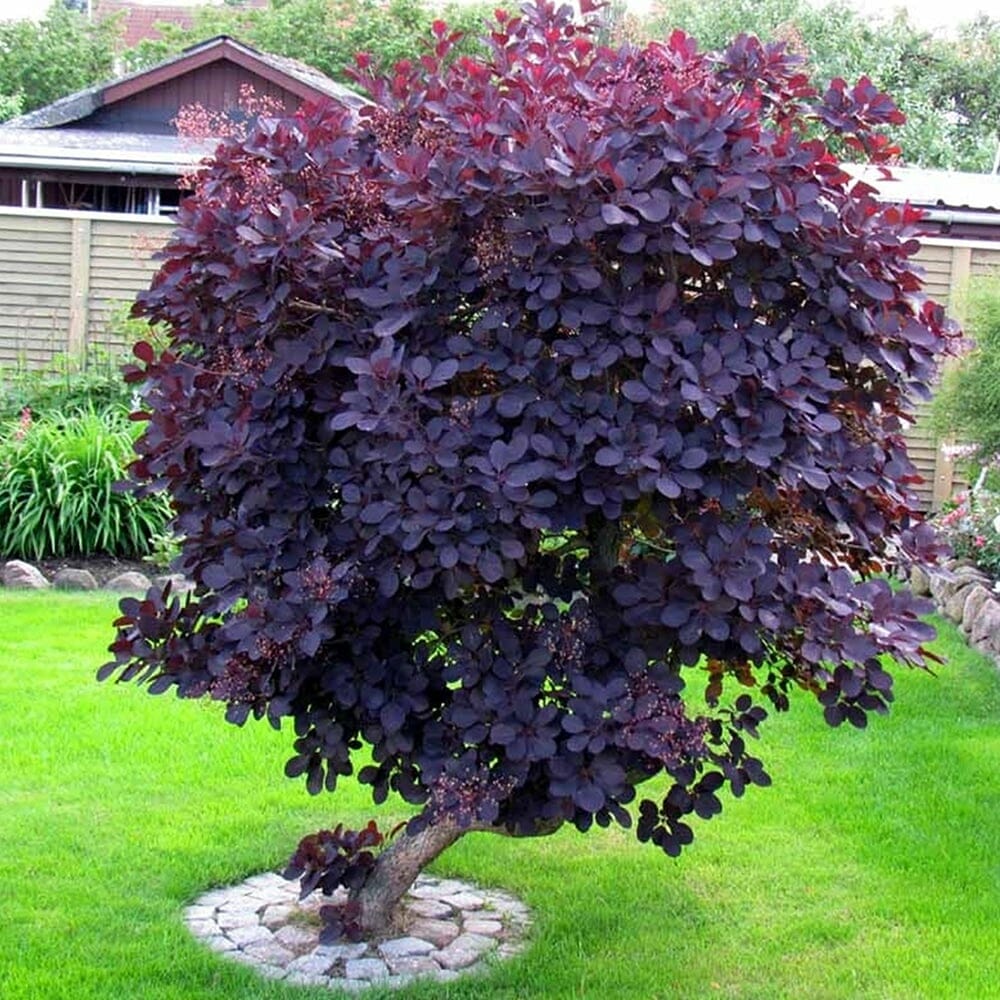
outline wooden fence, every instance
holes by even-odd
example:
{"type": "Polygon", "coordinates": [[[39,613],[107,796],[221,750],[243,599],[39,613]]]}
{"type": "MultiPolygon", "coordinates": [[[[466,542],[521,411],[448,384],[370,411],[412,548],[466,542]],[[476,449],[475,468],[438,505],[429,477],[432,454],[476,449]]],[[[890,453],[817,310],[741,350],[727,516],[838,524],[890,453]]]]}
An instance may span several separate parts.
{"type": "MultiPolygon", "coordinates": [[[[960,321],[963,317],[965,292],[971,278],[984,277],[1000,269],[1000,244],[989,242],[925,238],[917,258],[925,271],[925,289],[930,296],[945,305],[951,315],[960,321]]],[[[928,406],[920,407],[920,418],[907,435],[911,458],[925,481],[915,489],[925,509],[937,509],[943,501],[965,485],[952,462],[941,450],[930,431],[926,419],[928,406]]]]}
{"type": "MultiPolygon", "coordinates": [[[[61,354],[74,354],[92,346],[115,347],[106,329],[109,315],[147,286],[156,266],[151,255],[169,236],[171,220],[100,213],[0,208],[0,365],[15,363],[42,365],[61,354]]],[[[963,291],[970,278],[1000,269],[1000,244],[926,238],[917,260],[925,267],[927,292],[960,317],[963,291]]],[[[909,433],[911,454],[925,481],[917,490],[924,507],[935,508],[962,484],[950,460],[941,452],[922,419],[909,433]]]]}
{"type": "Polygon", "coordinates": [[[171,220],[104,213],[49,210],[0,209],[0,365],[14,364],[41,365],[62,354],[78,354],[88,347],[111,346],[106,328],[109,316],[148,285],[156,266],[151,254],[165,242],[172,225],[171,220]]]}

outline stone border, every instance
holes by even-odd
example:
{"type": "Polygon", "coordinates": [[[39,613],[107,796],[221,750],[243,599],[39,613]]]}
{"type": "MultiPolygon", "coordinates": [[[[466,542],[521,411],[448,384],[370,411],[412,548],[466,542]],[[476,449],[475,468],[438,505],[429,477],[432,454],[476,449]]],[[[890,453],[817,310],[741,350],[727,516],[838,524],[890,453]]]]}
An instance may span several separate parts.
{"type": "Polygon", "coordinates": [[[940,614],[956,624],[972,647],[990,657],[1000,666],[1000,594],[997,590],[998,585],[992,578],[970,563],[951,560],[929,574],[914,566],[910,573],[909,586],[916,596],[929,596],[934,602],[940,614]]]}
{"type": "Polygon", "coordinates": [[[174,592],[182,594],[194,588],[193,584],[181,575],[176,574],[157,576],[151,579],[141,572],[127,571],[111,578],[101,586],[89,570],[69,567],[59,570],[50,582],[38,567],[20,560],[11,560],[4,563],[0,572],[0,583],[3,587],[11,589],[44,590],[52,588],[68,591],[90,591],[103,590],[125,594],[145,595],[151,586],[164,587],[168,581],[172,582],[174,592]]]}
{"type": "Polygon", "coordinates": [[[422,976],[438,982],[484,971],[491,960],[506,959],[522,951],[531,921],[529,908],[509,893],[481,889],[464,881],[420,875],[401,904],[401,912],[390,934],[373,941],[324,945],[319,944],[319,907],[337,901],[338,896],[298,899],[298,885],[273,872],[253,876],[235,886],[207,891],[186,908],[183,919],[194,936],[223,957],[248,965],[264,977],[299,985],[335,987],[355,992],[374,986],[400,987],[422,976]]]}

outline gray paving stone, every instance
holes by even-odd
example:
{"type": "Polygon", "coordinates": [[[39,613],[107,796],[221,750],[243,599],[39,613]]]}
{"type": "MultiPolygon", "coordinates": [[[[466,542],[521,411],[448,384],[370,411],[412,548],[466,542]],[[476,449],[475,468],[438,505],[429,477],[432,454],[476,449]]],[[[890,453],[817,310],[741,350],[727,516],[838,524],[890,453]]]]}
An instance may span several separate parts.
{"type": "Polygon", "coordinates": [[[259,924],[255,926],[242,926],[226,929],[226,936],[239,946],[244,947],[253,943],[273,940],[272,932],[259,924]]]}
{"type": "Polygon", "coordinates": [[[281,875],[275,872],[265,872],[249,877],[241,884],[254,888],[263,888],[270,889],[278,885],[287,885],[289,880],[284,879],[281,875]]]}
{"type": "Polygon", "coordinates": [[[504,942],[500,943],[496,951],[497,956],[502,959],[516,956],[524,952],[525,946],[523,942],[504,942]]]}
{"type": "Polygon", "coordinates": [[[345,974],[347,979],[358,979],[370,981],[376,981],[388,978],[389,970],[385,962],[376,958],[359,958],[346,961],[345,974]]]}
{"type": "Polygon", "coordinates": [[[314,954],[328,958],[331,963],[335,961],[344,961],[364,957],[370,948],[366,942],[346,942],[328,945],[320,945],[314,949],[314,954]]]}
{"type": "Polygon", "coordinates": [[[233,895],[219,905],[217,909],[221,912],[230,912],[249,909],[259,909],[262,905],[254,896],[252,892],[242,892],[237,895],[233,895]]]}
{"type": "Polygon", "coordinates": [[[256,911],[245,910],[223,911],[219,910],[215,920],[219,927],[226,931],[238,928],[261,926],[261,921],[256,911]]]}
{"type": "Polygon", "coordinates": [[[450,905],[437,899],[415,899],[407,905],[408,913],[418,917],[441,919],[450,917],[454,911],[450,905]]]}
{"type": "Polygon", "coordinates": [[[485,902],[482,896],[467,892],[460,892],[453,894],[441,896],[441,901],[463,910],[470,910],[481,909],[485,902]]]}
{"type": "Polygon", "coordinates": [[[440,948],[448,945],[459,936],[460,931],[456,923],[449,921],[421,918],[410,923],[407,929],[411,936],[424,939],[430,942],[436,947],[440,948]]]}
{"type": "Polygon", "coordinates": [[[273,939],[257,943],[252,943],[244,947],[244,952],[253,957],[256,961],[266,964],[279,965],[284,968],[296,958],[296,954],[273,939]]]}
{"type": "Polygon", "coordinates": [[[199,905],[215,907],[229,901],[231,897],[229,890],[222,888],[209,891],[203,894],[195,901],[194,905],[199,905]]]}
{"type": "Polygon", "coordinates": [[[237,950],[237,945],[228,938],[219,933],[201,940],[212,950],[221,953],[233,952],[237,950]]]}
{"type": "Polygon", "coordinates": [[[530,915],[530,911],[527,906],[519,901],[509,899],[502,897],[494,897],[489,900],[489,905],[484,909],[516,921],[526,921],[530,915]]]}
{"type": "Polygon", "coordinates": [[[326,974],[333,963],[332,959],[324,955],[319,955],[314,952],[305,954],[290,961],[287,965],[288,972],[310,976],[320,976],[326,974]]]}
{"type": "Polygon", "coordinates": [[[282,980],[287,978],[288,974],[287,968],[279,965],[270,965],[265,963],[263,964],[256,964],[254,967],[263,977],[274,980],[282,980]]]}
{"type": "Polygon", "coordinates": [[[425,955],[434,950],[435,946],[430,942],[422,938],[411,936],[397,938],[384,941],[377,947],[383,959],[396,958],[411,956],[425,955]]]}
{"type": "Polygon", "coordinates": [[[213,919],[189,919],[185,920],[186,925],[191,932],[197,937],[202,938],[206,938],[220,931],[218,925],[213,919]]]}
{"type": "Polygon", "coordinates": [[[196,920],[209,919],[213,918],[215,913],[215,906],[196,904],[192,904],[185,909],[184,914],[186,919],[196,920]]]}
{"type": "Polygon", "coordinates": [[[318,929],[312,929],[292,924],[285,924],[277,927],[274,933],[275,940],[285,947],[300,953],[315,947],[318,941],[318,929]]]}
{"type": "Polygon", "coordinates": [[[496,937],[502,932],[503,928],[501,921],[478,918],[468,918],[463,923],[463,931],[488,936],[496,937]]]}
{"type": "Polygon", "coordinates": [[[469,933],[463,933],[445,948],[435,953],[433,957],[441,964],[443,968],[456,970],[465,968],[471,965],[479,959],[485,951],[496,944],[493,938],[469,933]]]}
{"type": "Polygon", "coordinates": [[[442,898],[449,895],[467,891],[469,886],[456,880],[442,880],[437,883],[426,883],[418,881],[409,891],[411,896],[421,899],[434,898],[442,898]]]}
{"type": "Polygon", "coordinates": [[[296,909],[291,903],[272,903],[265,908],[261,917],[261,923],[273,930],[285,926],[289,926],[289,920],[296,909]]]}
{"type": "MultiPolygon", "coordinates": [[[[333,981],[329,976],[299,972],[286,972],[286,975],[283,981],[292,984],[304,986],[321,986],[326,987],[331,985],[333,981]]],[[[340,982],[336,983],[339,987],[340,982]]]]}
{"type": "Polygon", "coordinates": [[[388,957],[386,960],[390,970],[395,975],[417,976],[440,973],[441,967],[429,956],[405,956],[396,958],[388,957]]]}
{"type": "Polygon", "coordinates": [[[242,902],[241,905],[228,907],[220,907],[216,912],[216,919],[221,923],[227,921],[239,921],[244,922],[247,917],[257,920],[259,922],[260,916],[259,912],[262,908],[258,902],[242,902]]]}

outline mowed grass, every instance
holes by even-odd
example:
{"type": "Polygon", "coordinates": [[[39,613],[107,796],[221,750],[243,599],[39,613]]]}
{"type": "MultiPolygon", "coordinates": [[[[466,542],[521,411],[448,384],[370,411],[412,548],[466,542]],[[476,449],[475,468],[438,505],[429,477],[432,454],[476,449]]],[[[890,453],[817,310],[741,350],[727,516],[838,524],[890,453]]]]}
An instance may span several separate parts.
{"type": "MultiPolygon", "coordinates": [[[[898,671],[895,710],[865,731],[829,730],[807,698],[766,728],[761,750],[776,784],[728,803],[721,817],[698,825],[698,839],[679,861],[670,860],[621,829],[519,842],[487,835],[468,836],[438,861],[436,871],[514,890],[534,908],[535,925],[528,953],[485,976],[449,984],[419,984],[394,994],[404,1000],[495,998],[760,998],[1000,999],[1000,677],[993,665],[967,650],[949,627],[938,644],[951,663],[936,676],[898,671]]],[[[201,891],[283,863],[302,834],[333,823],[360,824],[373,812],[362,790],[347,782],[334,796],[312,797],[281,774],[291,737],[255,723],[239,730],[223,722],[218,705],[149,696],[140,688],[94,682],[111,632],[114,604],[108,597],[0,593],[0,996],[5,1000],[205,1000],[331,997],[331,992],[272,983],[201,948],[182,927],[181,909],[201,891]]]]}

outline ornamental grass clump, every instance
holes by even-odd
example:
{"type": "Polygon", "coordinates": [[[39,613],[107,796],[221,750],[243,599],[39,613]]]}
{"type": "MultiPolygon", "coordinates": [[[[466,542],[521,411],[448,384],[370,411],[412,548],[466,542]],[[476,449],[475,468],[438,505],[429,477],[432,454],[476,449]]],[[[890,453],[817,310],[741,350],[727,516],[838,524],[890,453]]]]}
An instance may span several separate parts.
{"type": "Polygon", "coordinates": [[[316,834],[310,884],[350,881],[350,902],[329,921],[334,932],[365,935],[383,927],[419,870],[468,830],[526,836],[619,823],[674,856],[731,795],[771,779],[750,745],[771,710],[786,710],[796,692],[816,698],[828,723],[862,726],[893,699],[886,658],[920,668],[931,658],[923,605],[885,580],[888,560],[933,562],[936,536],[917,512],[903,430],[952,335],[941,308],[924,296],[914,257],[919,211],[884,204],[838,162],[847,152],[878,161],[895,154],[878,129],[902,116],[867,79],[814,89],[784,49],[741,35],[724,53],[705,55],[688,36],[612,51],[594,44],[596,27],[543,0],[514,17],[498,12],[484,58],[447,59],[457,37],[437,22],[431,51],[382,78],[359,58],[357,77],[372,98],[369,107],[313,106],[223,145],[203,171],[139,312],[170,329],[167,351],[140,344],[131,378],[147,383],[148,422],[132,474],[145,490],[167,489],[177,510],[181,568],[196,584],[185,599],[157,591],[124,602],[107,676],[225,702],[232,723],[253,717],[294,724],[294,753],[285,770],[316,794],[354,773],[378,802],[398,795],[415,814],[361,872],[353,832],[316,834]]]}
{"type": "Polygon", "coordinates": [[[38,560],[52,557],[102,555],[137,558],[147,551],[152,535],[163,531],[170,516],[170,504],[165,496],[140,497],[115,489],[134,454],[132,446],[139,429],[120,408],[114,407],[105,410],[81,409],[66,413],[51,411],[37,418],[26,407],[18,419],[0,426],[0,558],[38,560]]]}

